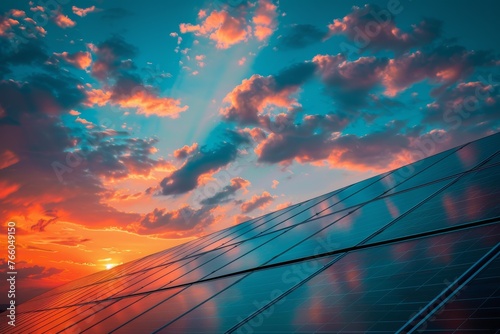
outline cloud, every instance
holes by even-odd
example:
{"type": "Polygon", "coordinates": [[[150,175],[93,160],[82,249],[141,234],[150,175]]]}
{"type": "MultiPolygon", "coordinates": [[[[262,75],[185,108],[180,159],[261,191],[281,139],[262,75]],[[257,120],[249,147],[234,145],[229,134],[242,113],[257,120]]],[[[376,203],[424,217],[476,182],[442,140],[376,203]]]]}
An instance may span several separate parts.
{"type": "Polygon", "coordinates": [[[285,35],[282,36],[279,41],[279,46],[284,48],[295,49],[303,48],[315,43],[322,41],[327,37],[329,31],[323,31],[312,25],[308,24],[293,24],[288,30],[285,35]]]}
{"type": "Polygon", "coordinates": [[[460,83],[454,87],[449,88],[436,98],[436,100],[426,106],[423,110],[423,123],[441,127],[447,130],[450,137],[451,145],[457,145],[489,134],[500,127],[500,90],[498,84],[485,81],[483,82],[475,81],[460,83]]]}
{"type": "Polygon", "coordinates": [[[68,63],[80,69],[86,69],[91,66],[92,60],[92,58],[90,52],[84,52],[80,51],[72,54],[67,53],[69,52],[55,53],[55,55],[59,57],[68,63]]]}
{"type": "Polygon", "coordinates": [[[144,85],[138,76],[124,75],[117,79],[112,91],[106,91],[99,89],[90,90],[87,94],[86,106],[93,106],[95,105],[102,106],[107,104],[116,105],[122,108],[131,108],[136,109],[137,114],[141,114],[147,116],[156,115],[154,116],[176,118],[181,113],[187,110],[189,106],[182,106],[180,100],[172,98],[158,96],[158,94],[153,88],[144,85]]]}
{"type": "Polygon", "coordinates": [[[9,36],[8,32],[12,29],[12,27],[19,25],[19,21],[11,18],[0,16],[0,36],[4,37],[8,37],[9,36]]]}
{"type": "Polygon", "coordinates": [[[280,182],[276,180],[273,180],[272,183],[272,188],[275,189],[276,189],[278,185],[280,182]]]}
{"type": "Polygon", "coordinates": [[[95,12],[100,10],[94,6],[93,6],[86,8],[81,8],[74,6],[72,6],[72,9],[73,13],[81,17],[83,17],[90,13],[95,12]]]}
{"type": "Polygon", "coordinates": [[[217,172],[231,162],[235,160],[238,154],[238,146],[244,143],[248,143],[248,139],[236,133],[232,133],[231,141],[225,141],[213,148],[209,148],[202,146],[199,150],[189,157],[183,165],[161,181],[161,193],[164,195],[173,195],[186,193],[194,189],[199,185],[200,181],[203,176],[211,175],[217,172]]]}
{"type": "Polygon", "coordinates": [[[107,104],[116,105],[122,108],[132,108],[136,109],[137,114],[142,114],[148,116],[155,115],[161,117],[167,117],[176,118],[181,113],[187,110],[189,106],[182,106],[180,100],[168,97],[161,97],[155,88],[144,84],[141,77],[131,72],[136,67],[130,58],[134,57],[137,53],[136,48],[123,40],[121,37],[115,36],[97,45],[89,45],[96,56],[96,60],[92,63],[91,74],[99,80],[106,83],[110,81],[114,84],[103,89],[93,89],[87,92],[86,106],[103,106],[107,104]]]}
{"type": "Polygon", "coordinates": [[[11,8],[10,13],[11,16],[16,18],[25,17],[26,15],[25,11],[16,9],[12,9],[11,8]]]}
{"type": "Polygon", "coordinates": [[[264,118],[269,118],[269,116],[263,117],[266,110],[270,110],[276,108],[284,108],[289,110],[301,106],[298,102],[292,95],[298,91],[301,85],[313,75],[315,69],[315,65],[311,63],[301,63],[284,70],[277,75],[264,77],[259,75],[254,75],[248,79],[243,80],[241,84],[237,86],[223,99],[228,105],[220,109],[220,113],[226,121],[234,121],[242,125],[255,125],[261,123],[264,118]]]}
{"type": "Polygon", "coordinates": [[[270,0],[259,0],[256,4],[243,2],[239,6],[235,6],[231,8],[227,6],[220,10],[213,10],[208,14],[209,10],[200,10],[198,16],[199,24],[181,23],[179,27],[181,33],[193,33],[197,36],[208,38],[216,43],[216,47],[220,49],[226,49],[240,43],[245,42],[253,36],[259,41],[267,40],[273,33],[277,26],[277,6],[273,4],[270,0]]]}
{"type": "Polygon", "coordinates": [[[237,225],[243,222],[251,220],[253,217],[246,215],[235,215],[233,221],[233,225],[237,225]]]}
{"type": "Polygon", "coordinates": [[[354,43],[355,47],[360,49],[385,50],[391,50],[401,53],[412,48],[424,46],[429,44],[436,40],[441,34],[442,23],[440,21],[431,19],[425,19],[418,24],[412,26],[410,30],[406,32],[401,31],[396,25],[391,14],[387,10],[383,10],[375,5],[366,5],[362,8],[354,6],[353,11],[342,19],[336,19],[328,26],[330,35],[341,34],[346,35],[349,40],[354,43]]]}
{"type": "Polygon", "coordinates": [[[11,38],[5,37],[7,38],[0,38],[0,79],[6,74],[10,73],[11,71],[10,67],[22,65],[37,65],[43,67],[48,68],[47,63],[49,57],[46,51],[45,47],[41,41],[35,38],[29,38],[23,43],[14,43],[11,38]]]}
{"type": "Polygon", "coordinates": [[[102,81],[109,78],[113,78],[120,75],[122,71],[130,69],[134,67],[133,63],[131,64],[129,60],[137,55],[137,48],[128,43],[118,36],[114,36],[97,45],[98,46],[91,44],[90,47],[96,56],[96,59],[92,65],[91,74],[98,79],[102,81]]]}
{"type": "Polygon", "coordinates": [[[339,103],[341,107],[349,109],[355,109],[365,105],[368,94],[372,89],[381,83],[388,60],[384,58],[366,57],[362,57],[354,61],[347,61],[344,55],[339,54],[334,56],[324,55],[318,55],[313,58],[313,62],[317,64],[319,73],[328,93],[334,97],[335,101],[339,103]]]}
{"type": "Polygon", "coordinates": [[[180,23],[180,33],[195,33],[195,35],[207,37],[216,42],[216,47],[220,49],[226,49],[234,45],[247,40],[251,32],[251,28],[247,24],[247,22],[244,16],[232,16],[227,11],[223,10],[220,11],[214,10],[208,16],[204,18],[201,24],[191,25],[193,24],[180,23]]]}
{"type": "Polygon", "coordinates": [[[180,159],[184,159],[186,158],[198,150],[198,143],[194,143],[190,146],[186,145],[185,144],[182,148],[175,150],[173,154],[175,158],[180,159]]]}
{"type": "Polygon", "coordinates": [[[52,19],[55,24],[61,28],[65,29],[66,28],[70,28],[75,26],[77,24],[67,16],[58,11],[59,12],[56,12],[52,19]]]}
{"type": "Polygon", "coordinates": [[[241,212],[245,214],[259,208],[261,209],[265,207],[271,203],[274,199],[276,197],[274,197],[268,192],[264,191],[261,195],[254,195],[249,201],[245,202],[241,205],[241,212]]]}
{"type": "Polygon", "coordinates": [[[87,238],[78,237],[74,236],[69,236],[71,237],[50,237],[43,239],[43,243],[46,244],[53,244],[65,246],[70,247],[77,247],[87,242],[91,241],[91,239],[87,238]]]}
{"type": "Polygon", "coordinates": [[[223,203],[229,202],[232,196],[240,189],[246,189],[246,187],[250,185],[250,182],[242,178],[238,177],[234,178],[230,181],[230,184],[224,187],[218,192],[217,192],[212,196],[204,199],[199,203],[202,205],[215,205],[223,203]]]}
{"type": "Polygon", "coordinates": [[[255,26],[254,29],[254,34],[259,41],[265,40],[271,36],[276,28],[277,24],[276,18],[277,16],[277,6],[273,4],[270,0],[259,0],[257,4],[257,8],[255,12],[254,16],[252,20],[255,26]]]}
{"type": "Polygon", "coordinates": [[[58,219],[57,215],[56,217],[55,217],[48,219],[39,219],[37,223],[36,224],[31,226],[31,230],[34,231],[40,232],[44,232],[46,227],[51,224],[56,222],[58,219]]]}
{"type": "Polygon", "coordinates": [[[468,51],[463,47],[455,45],[450,46],[446,45],[442,45],[429,51],[417,51],[413,53],[408,53],[400,57],[389,60],[385,70],[382,83],[386,87],[385,94],[389,96],[394,96],[412,85],[425,79],[429,79],[433,83],[440,84],[440,86],[434,89],[433,93],[437,94],[459,80],[461,80],[472,74],[477,67],[490,66],[495,66],[495,61],[490,52],[480,51],[468,51]]]}
{"type": "Polygon", "coordinates": [[[151,212],[143,216],[138,226],[132,227],[140,234],[158,234],[166,238],[179,238],[193,236],[201,233],[205,227],[209,226],[215,222],[215,218],[212,213],[213,208],[209,207],[203,207],[199,209],[194,209],[189,206],[184,206],[179,209],[170,211],[163,209],[155,209],[151,212]]]}
{"type": "MultiPolygon", "coordinates": [[[[65,271],[62,269],[52,267],[48,267],[36,265],[32,266],[27,265],[27,262],[21,261],[15,265],[19,267],[19,271],[17,277],[19,280],[30,279],[38,280],[53,276],[65,271]]],[[[2,268],[7,268],[7,263],[6,259],[2,258],[1,257],[0,262],[2,268]]],[[[2,270],[2,274],[6,274],[6,271],[2,270]]]]}
{"type": "Polygon", "coordinates": [[[404,124],[400,122],[394,122],[389,124],[381,130],[370,133],[364,136],[348,135],[342,135],[340,131],[325,130],[324,125],[320,120],[311,119],[309,123],[294,126],[281,133],[272,133],[254,149],[260,162],[289,164],[293,161],[300,163],[326,164],[333,168],[347,168],[364,171],[369,170],[382,170],[400,164],[400,158],[403,153],[410,148],[410,137],[399,132],[404,124]]]}

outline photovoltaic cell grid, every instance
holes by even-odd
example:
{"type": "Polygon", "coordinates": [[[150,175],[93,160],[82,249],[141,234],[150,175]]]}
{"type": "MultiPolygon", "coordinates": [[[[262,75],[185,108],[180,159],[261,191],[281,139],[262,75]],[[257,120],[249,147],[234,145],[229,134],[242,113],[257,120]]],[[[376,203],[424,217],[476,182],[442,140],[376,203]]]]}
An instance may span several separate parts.
{"type": "Polygon", "coordinates": [[[499,296],[500,200],[500,134],[495,134],[315,198],[214,233],[175,247],[75,281],[50,291],[19,306],[15,328],[2,324],[0,331],[20,333],[92,332],[142,333],[149,332],[172,333],[292,333],[437,332],[441,333],[494,332],[499,328],[499,296]]]}

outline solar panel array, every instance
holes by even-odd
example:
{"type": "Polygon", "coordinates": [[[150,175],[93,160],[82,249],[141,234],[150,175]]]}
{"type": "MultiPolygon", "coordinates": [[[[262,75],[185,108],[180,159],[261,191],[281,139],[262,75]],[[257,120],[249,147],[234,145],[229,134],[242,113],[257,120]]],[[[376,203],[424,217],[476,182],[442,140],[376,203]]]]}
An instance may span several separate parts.
{"type": "Polygon", "coordinates": [[[301,333],[429,332],[434,333],[494,332],[500,328],[500,256],[500,152],[500,134],[495,134],[298,204],[211,234],[178,246],[75,281],[50,291],[19,306],[15,329],[3,324],[0,331],[20,333],[56,332],[123,333],[301,333]]]}

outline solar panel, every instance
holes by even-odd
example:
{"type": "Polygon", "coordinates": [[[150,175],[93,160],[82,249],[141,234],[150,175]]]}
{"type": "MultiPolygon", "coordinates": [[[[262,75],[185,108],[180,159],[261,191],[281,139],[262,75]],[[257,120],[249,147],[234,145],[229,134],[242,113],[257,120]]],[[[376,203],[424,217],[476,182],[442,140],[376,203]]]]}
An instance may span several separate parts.
{"type": "Polygon", "coordinates": [[[16,328],[1,324],[0,331],[16,333],[75,332],[243,333],[420,332],[438,333],[465,332],[494,332],[499,326],[500,218],[500,155],[497,151],[500,143],[500,134],[495,134],[314,198],[213,233],[155,254],[73,281],[18,306],[16,328]]]}

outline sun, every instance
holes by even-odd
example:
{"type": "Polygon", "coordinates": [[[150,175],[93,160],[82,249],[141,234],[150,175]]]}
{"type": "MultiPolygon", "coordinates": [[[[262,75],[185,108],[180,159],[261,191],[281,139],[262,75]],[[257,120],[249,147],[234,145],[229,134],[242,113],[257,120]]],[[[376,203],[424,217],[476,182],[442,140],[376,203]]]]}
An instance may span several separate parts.
{"type": "Polygon", "coordinates": [[[105,265],[106,269],[107,270],[108,270],[114,267],[116,265],[114,264],[107,264],[105,265]]]}

